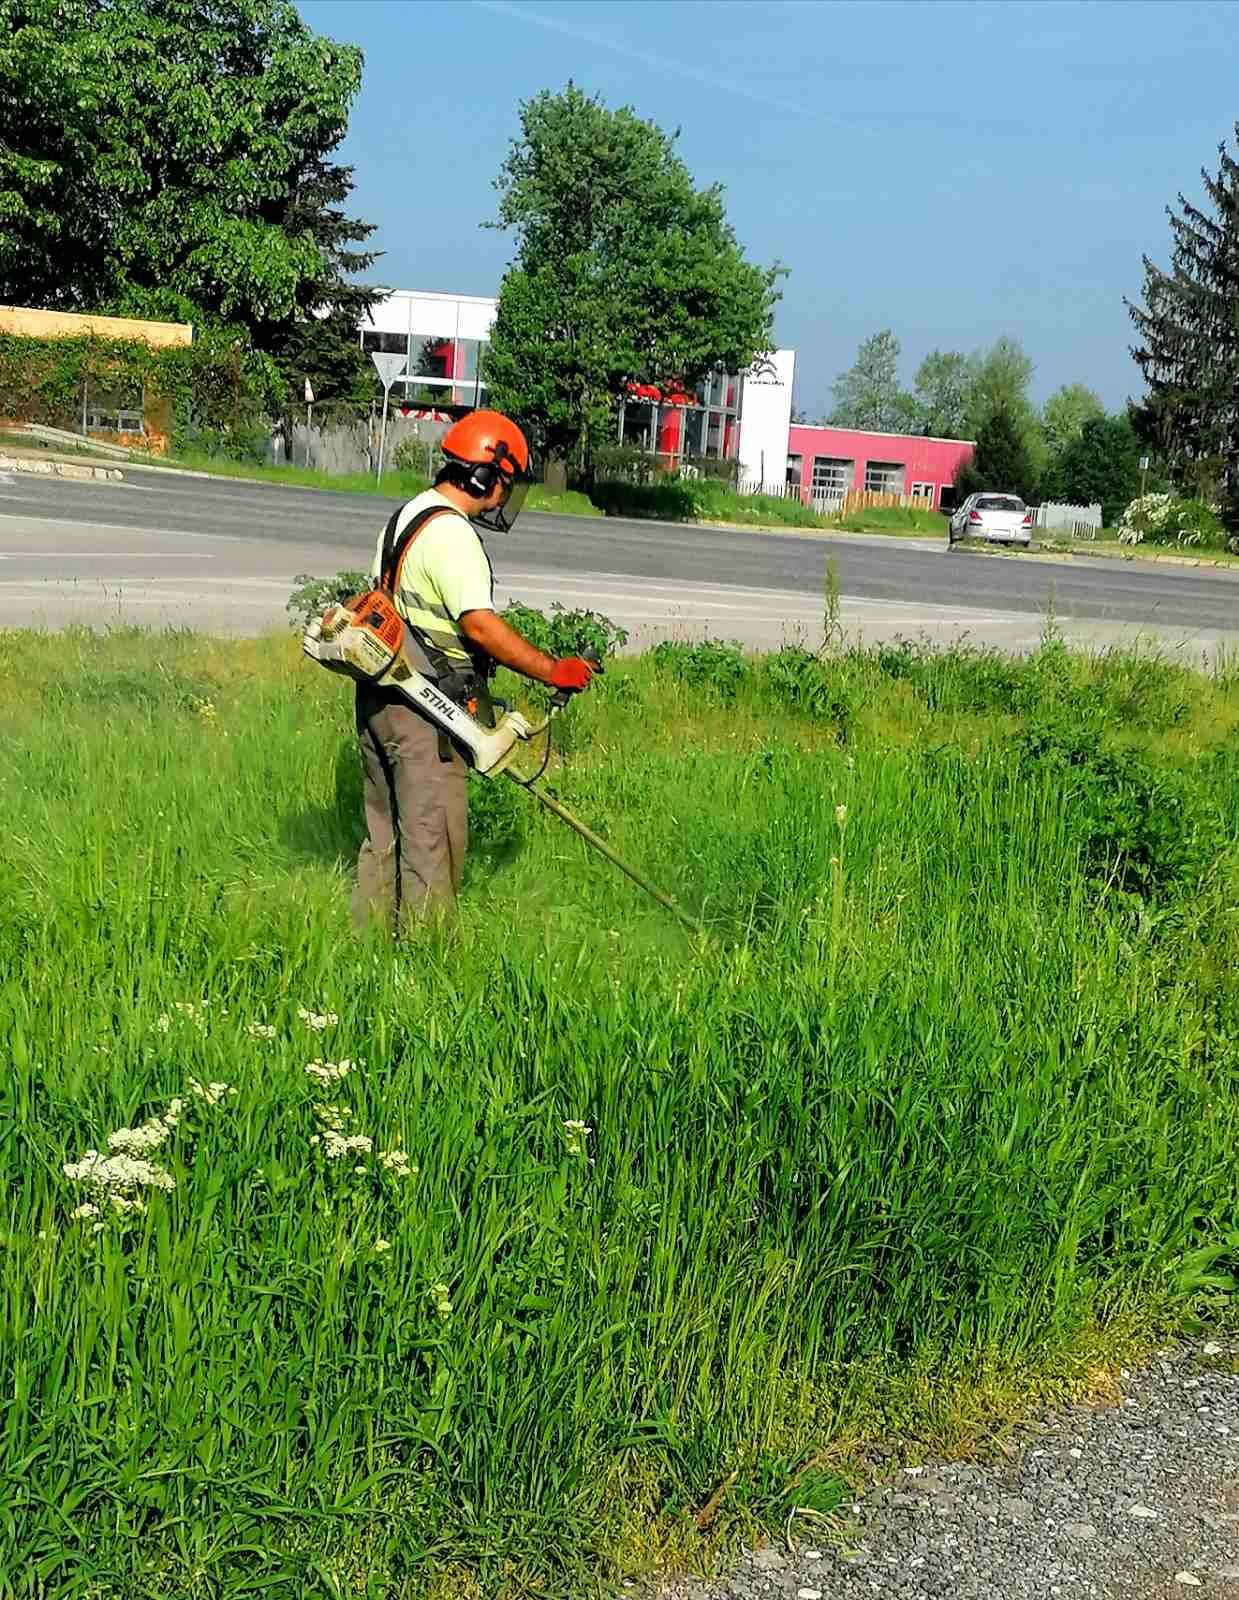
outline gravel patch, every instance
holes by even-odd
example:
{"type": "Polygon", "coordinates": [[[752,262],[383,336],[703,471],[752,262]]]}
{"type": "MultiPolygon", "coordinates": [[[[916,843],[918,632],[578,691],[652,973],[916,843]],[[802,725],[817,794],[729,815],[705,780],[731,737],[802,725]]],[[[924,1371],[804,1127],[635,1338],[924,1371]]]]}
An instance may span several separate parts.
{"type": "Polygon", "coordinates": [[[1106,1409],[1070,1407],[1021,1432],[1018,1446],[997,1465],[934,1462],[902,1470],[853,1505],[842,1538],[797,1537],[794,1552],[781,1544],[749,1554],[734,1573],[722,1582],[676,1581],[658,1589],[659,1600],[760,1600],[795,1596],[802,1600],[872,1600],[876,1594],[903,1600],[1048,1600],[1061,1595],[1130,1600],[1181,1600],[1189,1594],[1239,1600],[1239,1376],[1233,1370],[1235,1347],[1205,1343],[1161,1353],[1143,1372],[1123,1375],[1125,1399],[1106,1409]]]}

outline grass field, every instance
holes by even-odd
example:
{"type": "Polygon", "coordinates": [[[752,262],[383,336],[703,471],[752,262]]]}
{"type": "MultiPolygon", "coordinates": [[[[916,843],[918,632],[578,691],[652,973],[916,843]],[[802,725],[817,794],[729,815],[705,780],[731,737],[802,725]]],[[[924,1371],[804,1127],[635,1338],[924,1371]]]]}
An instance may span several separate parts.
{"type": "Polygon", "coordinates": [[[950,1449],[1006,1395],[1105,1363],[1106,1332],[1226,1315],[1239,1235],[1234,1132],[1239,1086],[1239,674],[1203,678],[1147,657],[1073,658],[1052,640],[1029,660],[887,648],[820,661],[791,650],[755,663],[718,644],[620,662],[564,717],[553,788],[709,925],[697,944],[506,782],[473,785],[473,850],[459,928],[394,947],[349,936],[345,904],[361,809],[347,690],[282,639],[237,643],[124,633],[0,636],[0,722],[8,771],[0,943],[2,1150],[0,1594],[69,1597],[589,1595],[596,1585],[840,1502],[850,1447],[889,1428],[950,1449]]]}

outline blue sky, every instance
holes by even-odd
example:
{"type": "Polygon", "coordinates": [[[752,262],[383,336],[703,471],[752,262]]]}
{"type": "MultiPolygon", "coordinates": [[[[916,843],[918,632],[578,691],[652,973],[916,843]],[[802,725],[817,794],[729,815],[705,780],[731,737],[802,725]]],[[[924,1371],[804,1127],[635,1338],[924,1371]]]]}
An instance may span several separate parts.
{"type": "Polygon", "coordinates": [[[569,80],[681,133],[679,150],[698,183],[722,182],[731,219],[750,257],[790,268],[776,316],[777,343],[797,349],[797,401],[814,415],[829,408],[831,382],[866,334],[890,325],[902,342],[905,380],[929,348],[977,349],[1002,333],[1020,338],[1036,364],[1035,397],[1073,380],[1088,381],[1112,407],[1139,390],[1122,296],[1140,294],[1142,253],[1165,260],[1169,235],[1164,209],[1180,189],[1198,199],[1199,175],[1239,116],[1239,3],[1219,0],[691,0],[298,0],[312,27],[365,49],[365,78],[342,155],[358,168],[354,210],[378,225],[376,278],[394,287],[494,294],[513,249],[510,236],[478,226],[494,214],[492,182],[516,129],[518,101],[569,80]]]}

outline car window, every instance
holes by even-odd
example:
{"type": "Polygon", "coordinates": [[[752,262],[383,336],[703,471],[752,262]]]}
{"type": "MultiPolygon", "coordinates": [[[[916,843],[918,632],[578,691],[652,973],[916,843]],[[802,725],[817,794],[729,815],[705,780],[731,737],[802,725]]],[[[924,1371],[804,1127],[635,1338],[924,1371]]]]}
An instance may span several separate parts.
{"type": "Polygon", "coordinates": [[[1022,500],[1013,496],[1005,496],[992,495],[977,497],[976,510],[988,511],[1022,512],[1025,508],[1022,500]]]}

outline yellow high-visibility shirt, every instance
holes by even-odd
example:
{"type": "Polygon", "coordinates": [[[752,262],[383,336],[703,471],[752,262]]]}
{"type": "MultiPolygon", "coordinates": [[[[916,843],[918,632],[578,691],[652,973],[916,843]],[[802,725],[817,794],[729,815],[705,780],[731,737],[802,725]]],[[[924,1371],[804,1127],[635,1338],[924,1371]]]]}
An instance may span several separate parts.
{"type": "MultiPolygon", "coordinates": [[[[492,566],[481,541],[469,520],[442,495],[432,488],[402,506],[396,531],[396,542],[411,520],[426,508],[442,507],[444,511],[425,522],[407,549],[401,565],[395,599],[398,612],[450,658],[465,661],[471,659],[458,619],[470,610],[494,609],[492,566]]],[[[371,573],[376,581],[380,575],[384,534],[380,531],[371,573]]]]}

